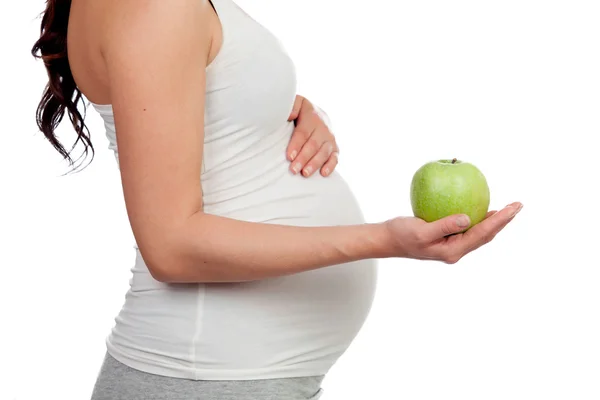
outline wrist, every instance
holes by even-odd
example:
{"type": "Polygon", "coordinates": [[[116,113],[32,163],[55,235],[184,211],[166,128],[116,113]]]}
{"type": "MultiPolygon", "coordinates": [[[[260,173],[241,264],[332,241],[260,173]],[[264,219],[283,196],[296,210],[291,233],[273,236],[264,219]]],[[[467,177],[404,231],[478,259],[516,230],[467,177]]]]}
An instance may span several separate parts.
{"type": "Polygon", "coordinates": [[[395,256],[394,247],[395,249],[392,232],[385,221],[381,223],[366,224],[366,228],[368,232],[366,240],[369,244],[369,248],[368,250],[370,254],[369,258],[389,258],[395,256]]]}

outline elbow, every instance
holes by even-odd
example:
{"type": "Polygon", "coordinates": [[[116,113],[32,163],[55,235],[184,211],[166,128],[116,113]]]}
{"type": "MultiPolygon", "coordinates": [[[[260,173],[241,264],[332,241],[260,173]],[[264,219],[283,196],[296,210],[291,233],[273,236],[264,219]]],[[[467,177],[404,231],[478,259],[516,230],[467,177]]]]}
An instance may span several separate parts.
{"type": "Polygon", "coordinates": [[[147,268],[149,273],[153,279],[159,282],[168,284],[175,283],[180,283],[183,269],[181,259],[175,252],[160,248],[144,247],[139,245],[139,250],[144,263],[147,268]]]}
{"type": "Polygon", "coordinates": [[[219,278],[214,275],[218,268],[205,258],[204,252],[199,250],[192,239],[188,229],[181,228],[177,229],[162,228],[150,235],[139,235],[138,246],[141,256],[152,278],[158,282],[170,284],[181,283],[204,283],[211,282],[219,278]]]}
{"type": "Polygon", "coordinates": [[[169,265],[162,262],[156,262],[155,258],[146,256],[142,253],[142,257],[150,275],[155,280],[162,283],[175,283],[175,273],[173,270],[172,266],[169,265]]]}
{"type": "Polygon", "coordinates": [[[147,251],[143,252],[140,248],[140,253],[149,272],[153,279],[159,282],[167,284],[202,283],[216,282],[220,280],[211,272],[213,269],[211,265],[206,262],[195,262],[184,256],[182,252],[162,250],[156,251],[147,251]]]}
{"type": "Polygon", "coordinates": [[[238,283],[255,281],[260,278],[250,273],[233,273],[229,268],[221,268],[214,264],[209,263],[205,261],[196,262],[186,261],[180,254],[174,253],[167,255],[163,253],[163,256],[159,257],[155,255],[147,260],[144,260],[148,270],[153,279],[164,284],[208,283],[238,283]]]}
{"type": "Polygon", "coordinates": [[[153,279],[157,281],[162,283],[169,284],[176,283],[175,274],[169,269],[162,266],[158,266],[153,263],[146,263],[149,272],[153,279]]]}
{"type": "Polygon", "coordinates": [[[189,248],[189,242],[186,237],[186,233],[181,227],[181,223],[176,227],[172,225],[166,225],[162,224],[151,228],[147,225],[134,229],[134,233],[139,253],[144,265],[152,278],[156,281],[163,283],[180,283],[182,276],[190,273],[191,257],[192,249],[189,248]]]}

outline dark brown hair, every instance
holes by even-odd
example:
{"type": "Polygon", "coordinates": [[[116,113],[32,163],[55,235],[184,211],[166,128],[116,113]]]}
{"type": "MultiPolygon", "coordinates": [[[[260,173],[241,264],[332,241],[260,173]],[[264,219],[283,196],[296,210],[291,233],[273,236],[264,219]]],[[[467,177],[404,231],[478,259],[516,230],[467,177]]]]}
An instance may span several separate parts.
{"type": "Polygon", "coordinates": [[[67,35],[71,4],[71,0],[47,0],[41,23],[41,35],[32,48],[32,55],[37,58],[42,59],[46,68],[49,80],[37,109],[36,118],[38,127],[53,146],[75,169],[81,165],[76,163],[81,160],[85,160],[90,152],[93,160],[94,151],[89,132],[84,122],[85,114],[85,105],[82,94],[76,84],[69,64],[67,48],[67,35]],[[66,111],[70,121],[77,134],[77,139],[69,151],[61,144],[56,135],[56,129],[63,119],[66,111]],[[84,147],[82,155],[74,161],[71,154],[78,143],[82,143],[84,147]],[[83,115],[78,108],[80,103],[83,107],[83,115]]]}

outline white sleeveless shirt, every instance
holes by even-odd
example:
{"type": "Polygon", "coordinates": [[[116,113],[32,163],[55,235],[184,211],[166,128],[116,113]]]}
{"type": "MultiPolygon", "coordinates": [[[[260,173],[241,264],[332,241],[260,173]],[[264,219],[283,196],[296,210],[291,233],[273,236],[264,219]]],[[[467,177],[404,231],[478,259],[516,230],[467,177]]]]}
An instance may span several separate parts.
{"type": "MultiPolygon", "coordinates": [[[[169,284],[158,282],[152,278],[136,245],[136,260],[125,302],[106,341],[108,351],[113,357],[132,368],[159,375],[198,380],[244,380],[324,375],[349,346],[362,326],[370,310],[376,285],[376,261],[368,260],[333,266],[288,276],[245,283],[201,284],[169,284]]],[[[230,0],[213,0],[223,31],[223,44],[216,58],[207,68],[207,84],[205,118],[205,143],[201,176],[205,212],[239,220],[300,226],[325,226],[364,223],[361,211],[349,187],[337,172],[324,179],[318,172],[308,179],[290,172],[285,152],[295,125],[288,120],[296,94],[296,81],[294,64],[277,39],[230,0]]],[[[93,105],[103,118],[110,145],[118,160],[115,125],[111,105],[93,105]]]]}

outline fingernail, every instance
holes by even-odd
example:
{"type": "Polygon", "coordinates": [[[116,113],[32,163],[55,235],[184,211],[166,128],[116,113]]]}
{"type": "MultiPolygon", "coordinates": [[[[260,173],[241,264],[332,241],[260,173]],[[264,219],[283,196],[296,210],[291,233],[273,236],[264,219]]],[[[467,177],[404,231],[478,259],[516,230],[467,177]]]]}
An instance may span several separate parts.
{"type": "Polygon", "coordinates": [[[292,167],[294,173],[298,173],[300,171],[301,167],[302,167],[300,163],[296,163],[293,167],[293,169],[292,167]]]}
{"type": "Polygon", "coordinates": [[[312,172],[312,167],[308,166],[308,167],[304,169],[304,174],[305,176],[309,176],[312,172]]]}
{"type": "Polygon", "coordinates": [[[325,168],[324,170],[324,174],[327,175],[329,175],[330,171],[330,170],[329,168],[325,168]]]}
{"type": "Polygon", "coordinates": [[[291,154],[290,157],[292,161],[296,158],[297,154],[297,151],[294,150],[291,154]]]}
{"type": "Polygon", "coordinates": [[[456,219],[456,223],[458,227],[464,228],[469,226],[470,225],[470,221],[469,217],[465,215],[461,215],[456,219]]]}
{"type": "Polygon", "coordinates": [[[523,206],[521,203],[520,205],[516,207],[512,207],[513,209],[511,213],[511,218],[515,216],[520,212],[523,207],[523,206]]]}

